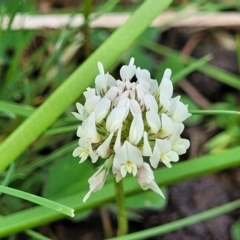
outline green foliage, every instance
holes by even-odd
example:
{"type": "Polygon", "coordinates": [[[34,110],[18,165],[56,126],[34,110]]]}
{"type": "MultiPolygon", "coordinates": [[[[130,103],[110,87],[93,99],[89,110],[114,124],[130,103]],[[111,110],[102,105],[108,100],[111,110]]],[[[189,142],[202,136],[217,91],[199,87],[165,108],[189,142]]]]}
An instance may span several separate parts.
{"type": "Polygon", "coordinates": [[[231,239],[234,240],[239,240],[240,238],[240,221],[235,222],[232,226],[231,231],[231,239]]]}
{"type": "MultiPolygon", "coordinates": [[[[145,191],[131,196],[126,199],[126,206],[131,209],[139,210],[147,208],[148,209],[156,210],[160,210],[165,208],[167,204],[167,199],[160,198],[159,195],[155,194],[154,194],[150,191],[145,191]]],[[[161,191],[162,190],[165,197],[167,197],[167,189],[163,187],[161,187],[161,191]]]]}
{"type": "Polygon", "coordinates": [[[53,199],[61,198],[75,193],[81,191],[86,190],[88,187],[87,179],[92,175],[94,171],[91,163],[87,161],[80,167],[76,166],[76,162],[74,158],[70,155],[63,158],[58,161],[52,165],[49,169],[48,177],[46,179],[46,184],[43,192],[43,196],[47,198],[53,199]]]}
{"type": "MultiPolygon", "coordinates": [[[[77,142],[74,136],[79,123],[70,115],[75,109],[74,102],[83,100],[81,95],[86,88],[92,84],[97,73],[97,61],[102,61],[107,70],[113,72],[120,62],[127,63],[130,57],[135,57],[137,65],[150,70],[152,77],[161,80],[164,69],[171,68],[173,73],[172,79],[176,87],[183,78],[196,71],[201,72],[237,90],[240,89],[239,76],[209,64],[210,56],[199,58],[183,57],[181,53],[157,43],[164,26],[157,28],[148,28],[151,21],[172,2],[164,1],[148,0],[140,6],[139,1],[129,7],[128,12],[136,11],[128,23],[117,30],[97,29],[90,29],[90,41],[87,45],[83,36],[79,34],[82,29],[88,29],[88,24],[72,29],[67,27],[57,30],[11,30],[11,22],[17,13],[37,13],[36,7],[31,1],[1,1],[0,6],[1,14],[9,13],[10,23],[6,30],[0,29],[0,183],[0,215],[0,237],[7,236],[24,231],[27,236],[36,239],[48,239],[37,232],[29,230],[65,217],[60,213],[47,208],[57,209],[60,203],[74,208],[78,214],[75,220],[81,220],[95,208],[114,201],[113,180],[110,176],[101,192],[93,193],[89,201],[83,205],[82,200],[88,189],[88,179],[95,171],[89,160],[79,166],[77,160],[71,156],[77,142]],[[83,54],[83,46],[89,46],[88,51],[93,52],[86,60],[83,54]],[[35,202],[45,207],[33,207],[26,200],[35,202]],[[47,199],[55,200],[50,203],[47,199]],[[39,199],[36,195],[44,197],[39,199]]],[[[237,95],[232,93],[223,97],[223,102],[210,103],[210,108],[203,112],[190,97],[183,95],[182,100],[195,115],[187,121],[187,125],[192,126],[200,124],[216,130],[216,134],[205,143],[205,150],[209,153],[216,153],[180,163],[176,163],[172,169],[159,169],[155,171],[156,183],[166,186],[186,180],[232,167],[239,166],[240,160],[239,156],[240,150],[238,146],[240,142],[239,117],[235,112],[221,112],[222,109],[239,111],[237,95]]],[[[141,239],[163,234],[216,216],[240,207],[239,201],[235,201],[203,213],[121,238],[115,239],[141,239]]],[[[150,191],[141,191],[135,178],[129,177],[124,182],[127,207],[132,211],[143,209],[163,210],[169,203],[150,191]]],[[[193,6],[204,12],[218,12],[222,10],[239,8],[239,3],[227,3],[216,1],[195,0],[182,3],[177,1],[172,5],[175,10],[180,12],[188,6],[193,6]]],[[[117,0],[113,0],[96,7],[97,13],[92,19],[99,15],[113,10],[124,11],[124,7],[117,0]]],[[[233,239],[239,239],[239,220],[232,227],[231,234],[233,239]]],[[[236,39],[237,46],[238,68],[240,56],[240,39],[237,34],[236,39]]],[[[73,15],[82,10],[82,6],[72,10],[73,15]]],[[[161,187],[167,197],[167,187],[161,187]]]]}

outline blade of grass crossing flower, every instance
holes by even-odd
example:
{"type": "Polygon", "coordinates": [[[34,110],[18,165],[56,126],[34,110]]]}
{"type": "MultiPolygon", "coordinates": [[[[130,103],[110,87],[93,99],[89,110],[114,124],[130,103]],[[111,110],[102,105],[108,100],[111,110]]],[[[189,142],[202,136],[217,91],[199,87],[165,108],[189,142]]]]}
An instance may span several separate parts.
{"type": "Polygon", "coordinates": [[[74,209],[68,207],[64,205],[47,199],[28,193],[22,191],[7,187],[3,186],[0,186],[0,192],[10,195],[27,200],[28,201],[35,203],[40,205],[54,210],[60,212],[65,215],[73,217],[74,215],[74,209]]]}
{"type": "Polygon", "coordinates": [[[199,222],[205,221],[223,214],[234,210],[240,207],[240,200],[236,200],[236,201],[231,202],[218,207],[213,208],[207,211],[179,220],[166,224],[146,230],[135,233],[129,234],[124,236],[108,239],[111,240],[136,240],[145,239],[150,237],[159,236],[182,228],[188,226],[192,225],[199,222]]]}
{"type": "Polygon", "coordinates": [[[192,72],[198,69],[202,66],[205,66],[210,59],[211,59],[210,55],[207,55],[200,59],[193,62],[187,66],[182,70],[178,72],[175,74],[173,74],[172,79],[173,84],[175,84],[181,80],[183,78],[192,72]]]}
{"type": "Polygon", "coordinates": [[[115,31],[74,73],[23,123],[0,145],[1,156],[0,163],[0,173],[13,161],[42,133],[64,112],[66,108],[76,100],[91,83],[97,74],[96,62],[101,61],[107,69],[120,57],[122,53],[132,45],[138,38],[141,34],[159,14],[162,11],[171,3],[171,0],[160,1],[156,0],[148,0],[143,3],[133,14],[131,18],[122,26],[115,31]]]}
{"type": "MultiPolygon", "coordinates": [[[[240,147],[236,147],[219,153],[205,156],[189,161],[176,163],[172,169],[163,168],[155,171],[155,178],[158,185],[168,185],[200,176],[235,166],[240,165],[240,147]]],[[[48,209],[41,207],[35,207],[9,215],[2,220],[0,218],[0,237],[5,236],[31,228],[43,225],[55,220],[63,218],[63,215],[55,211],[49,211],[48,209]]],[[[93,208],[114,200],[115,196],[113,189],[112,183],[107,183],[101,191],[94,193],[87,203],[83,203],[80,201],[86,193],[86,191],[75,194],[58,200],[60,203],[71,206],[75,209],[76,212],[93,208]]],[[[127,178],[124,182],[125,196],[134,194],[142,191],[137,182],[134,178],[127,178]]]]}

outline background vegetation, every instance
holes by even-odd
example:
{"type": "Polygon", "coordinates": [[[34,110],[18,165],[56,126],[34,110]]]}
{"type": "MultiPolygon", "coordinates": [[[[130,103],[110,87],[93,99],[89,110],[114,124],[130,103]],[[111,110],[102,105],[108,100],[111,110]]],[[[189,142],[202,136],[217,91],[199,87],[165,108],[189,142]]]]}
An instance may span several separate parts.
{"type": "Polygon", "coordinates": [[[87,232],[91,239],[102,239],[106,237],[114,237],[116,229],[113,185],[111,176],[101,192],[94,193],[89,201],[83,205],[82,200],[88,189],[87,181],[94,171],[93,166],[88,162],[78,166],[78,160],[72,157],[72,151],[77,146],[76,130],[79,123],[70,113],[75,110],[75,101],[83,101],[81,95],[86,87],[92,84],[97,73],[97,61],[102,61],[104,65],[113,75],[117,75],[121,64],[129,62],[130,57],[135,57],[137,65],[150,71],[152,77],[160,80],[165,67],[170,67],[173,72],[173,80],[177,94],[181,94],[184,102],[188,104],[191,111],[204,110],[212,110],[212,115],[195,115],[186,122],[185,137],[191,140],[191,148],[179,163],[174,164],[172,169],[161,168],[155,171],[156,181],[164,190],[168,197],[165,202],[152,192],[143,192],[133,178],[129,177],[123,182],[126,192],[131,235],[117,239],[145,239],[151,237],[165,239],[181,239],[181,236],[190,236],[190,239],[200,239],[209,235],[212,240],[222,235],[226,239],[240,239],[240,224],[239,220],[240,194],[239,185],[240,143],[239,116],[217,114],[213,111],[222,109],[239,111],[240,67],[240,43],[239,26],[232,24],[212,27],[210,13],[231,15],[239,11],[240,5],[237,1],[207,1],[203,0],[183,1],[169,1],[144,1],[71,1],[21,1],[5,0],[0,3],[1,18],[0,25],[4,25],[3,16],[8,15],[10,20],[6,27],[0,29],[0,185],[47,198],[74,208],[77,215],[71,220],[61,213],[32,203],[23,199],[11,196],[10,190],[0,188],[0,192],[9,193],[0,195],[0,236],[9,239],[64,239],[64,235],[72,239],[87,239],[87,232]],[[13,19],[20,13],[43,16],[50,13],[59,14],[70,13],[73,17],[80,13],[84,15],[85,21],[81,26],[75,27],[66,26],[59,28],[12,29],[13,19]],[[88,26],[96,17],[108,13],[120,12],[134,13],[129,22],[119,29],[94,27],[88,26]],[[230,211],[234,212],[220,221],[220,226],[227,226],[225,231],[218,229],[213,230],[206,225],[197,225],[199,228],[183,228],[189,225],[223,214],[230,211]],[[173,25],[190,15],[198,16],[202,14],[208,18],[210,23],[200,27],[186,25],[179,27],[173,25]],[[148,27],[153,19],[167,8],[174,13],[173,17],[156,27],[148,27]],[[77,226],[78,232],[68,231],[67,225],[77,226]],[[145,225],[143,218],[152,220],[145,225]],[[202,202],[202,208],[195,203],[202,202]],[[68,220],[54,222],[63,218],[68,220]],[[182,211],[184,205],[188,210],[182,211]],[[90,16],[93,11],[96,15],[90,16]],[[204,175],[208,177],[198,178],[204,175]]]}

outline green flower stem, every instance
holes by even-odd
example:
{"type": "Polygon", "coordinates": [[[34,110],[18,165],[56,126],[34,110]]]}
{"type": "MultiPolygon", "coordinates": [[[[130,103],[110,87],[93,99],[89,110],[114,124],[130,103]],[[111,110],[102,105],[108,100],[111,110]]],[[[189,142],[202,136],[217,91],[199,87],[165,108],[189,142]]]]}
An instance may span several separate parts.
{"type": "Polygon", "coordinates": [[[122,181],[118,182],[114,181],[115,183],[115,189],[116,199],[117,209],[118,227],[117,236],[121,236],[127,234],[128,232],[128,224],[127,217],[126,213],[125,204],[124,194],[123,185],[122,181]]]}

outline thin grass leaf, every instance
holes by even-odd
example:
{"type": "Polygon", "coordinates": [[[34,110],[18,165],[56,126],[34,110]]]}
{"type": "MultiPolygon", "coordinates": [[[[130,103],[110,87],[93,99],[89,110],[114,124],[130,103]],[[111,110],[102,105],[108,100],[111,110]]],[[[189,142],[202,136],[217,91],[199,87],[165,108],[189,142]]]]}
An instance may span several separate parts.
{"type": "Polygon", "coordinates": [[[137,240],[149,238],[149,237],[160,236],[167,233],[180,229],[184,227],[192,225],[199,222],[205,221],[207,220],[232,211],[240,207],[240,200],[237,200],[211,209],[198,214],[179,220],[169,223],[165,224],[161,226],[152,228],[147,230],[141,231],[123,236],[109,239],[107,240],[137,240]]]}
{"type": "MultiPolygon", "coordinates": [[[[8,185],[11,181],[14,173],[15,171],[15,165],[17,164],[13,163],[12,163],[6,173],[6,175],[1,185],[5,186],[9,186],[8,185]]],[[[0,194],[1,196],[1,192],[0,194]]]]}
{"type": "MultiPolygon", "coordinates": [[[[214,66],[210,64],[205,64],[204,66],[200,66],[197,70],[225,84],[233,87],[237,89],[240,89],[240,85],[239,76],[238,76],[227,71],[214,66]]],[[[178,57],[180,56],[179,52],[176,51],[169,48],[156,43],[149,40],[146,40],[143,44],[144,47],[154,52],[167,56],[174,56],[178,57]]],[[[192,63],[196,61],[196,59],[191,57],[184,57],[181,59],[187,63],[192,63]]]]}
{"type": "Polygon", "coordinates": [[[35,231],[31,230],[26,230],[24,233],[30,237],[32,238],[30,239],[39,240],[51,240],[51,238],[49,238],[35,231]]]}
{"type": "Polygon", "coordinates": [[[48,130],[43,134],[46,136],[60,134],[70,132],[74,132],[77,128],[80,125],[78,124],[75,125],[67,126],[55,128],[52,128],[48,130]]]}
{"type": "Polygon", "coordinates": [[[189,112],[194,115],[240,115],[240,112],[239,111],[223,110],[192,110],[192,111],[190,110],[189,112]]]}
{"type": "Polygon", "coordinates": [[[18,116],[27,117],[28,117],[33,113],[35,109],[32,107],[31,106],[18,104],[6,101],[0,101],[0,112],[8,113],[12,113],[18,116]]]}
{"type": "Polygon", "coordinates": [[[68,216],[74,217],[74,209],[68,207],[62,204],[58,203],[54,201],[49,200],[45,198],[40,197],[26,192],[0,185],[0,192],[26,200],[48,208],[52,209],[68,216]]]}
{"type": "Polygon", "coordinates": [[[175,74],[173,72],[172,80],[173,84],[175,84],[177,83],[186,76],[192,72],[200,68],[201,67],[205,66],[207,63],[211,58],[211,56],[209,55],[207,55],[191,63],[180,71],[175,74]]]}
{"type": "Polygon", "coordinates": [[[77,144],[75,141],[69,143],[53,152],[47,156],[39,158],[38,158],[33,162],[29,163],[29,164],[18,169],[18,170],[14,175],[12,178],[12,180],[16,180],[16,179],[24,177],[39,168],[45,166],[50,163],[54,161],[60,159],[58,158],[63,157],[68,154],[70,156],[74,148],[76,148],[77,144]]]}

